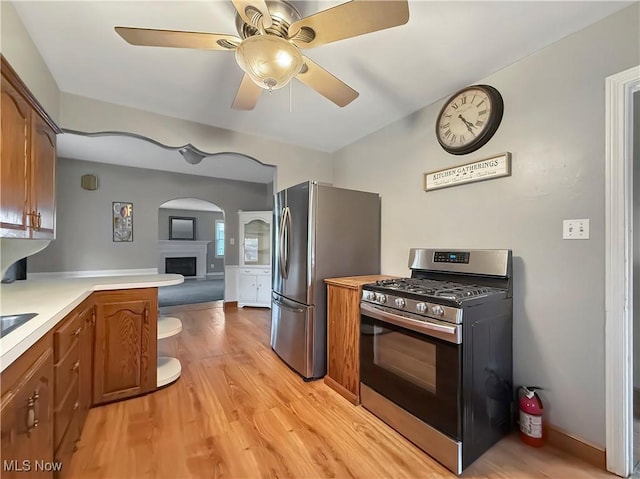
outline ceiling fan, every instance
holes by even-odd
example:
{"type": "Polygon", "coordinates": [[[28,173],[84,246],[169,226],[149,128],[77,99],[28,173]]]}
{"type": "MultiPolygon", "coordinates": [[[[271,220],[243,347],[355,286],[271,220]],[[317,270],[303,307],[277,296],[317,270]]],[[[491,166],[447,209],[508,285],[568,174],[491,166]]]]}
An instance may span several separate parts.
{"type": "Polygon", "coordinates": [[[263,89],[270,91],[281,88],[296,78],[339,106],[344,107],[360,95],[356,91],[301,53],[300,49],[310,48],[384,29],[404,24],[409,20],[408,0],[385,0],[379,1],[353,0],[319,12],[304,18],[293,5],[283,0],[231,0],[236,10],[236,28],[239,35],[137,28],[115,27],[116,32],[126,41],[132,45],[235,51],[236,61],[245,73],[231,108],[242,110],[253,110],[263,89]]]}

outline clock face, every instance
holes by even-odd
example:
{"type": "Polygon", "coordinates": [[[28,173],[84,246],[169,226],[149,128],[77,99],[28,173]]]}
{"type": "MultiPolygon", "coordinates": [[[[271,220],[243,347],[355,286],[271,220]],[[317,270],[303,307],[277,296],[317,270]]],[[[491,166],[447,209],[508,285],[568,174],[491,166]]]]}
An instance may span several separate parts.
{"type": "Polygon", "coordinates": [[[502,117],[503,106],[502,99],[498,91],[491,87],[484,85],[467,87],[453,95],[446,103],[439,114],[436,124],[436,135],[439,142],[446,151],[455,154],[465,154],[476,150],[486,143],[496,131],[502,117]]]}

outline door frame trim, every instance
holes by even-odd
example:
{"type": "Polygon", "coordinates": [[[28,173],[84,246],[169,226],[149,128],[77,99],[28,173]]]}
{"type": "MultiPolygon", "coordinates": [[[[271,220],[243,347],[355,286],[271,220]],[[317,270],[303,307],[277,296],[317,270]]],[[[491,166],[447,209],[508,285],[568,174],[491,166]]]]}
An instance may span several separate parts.
{"type": "Polygon", "coordinates": [[[633,140],[632,115],[633,93],[640,90],[640,65],[606,78],[605,189],[605,361],[606,370],[605,389],[607,471],[626,477],[632,468],[633,413],[632,409],[633,371],[633,233],[632,209],[633,205],[633,163],[632,152],[633,140]]]}

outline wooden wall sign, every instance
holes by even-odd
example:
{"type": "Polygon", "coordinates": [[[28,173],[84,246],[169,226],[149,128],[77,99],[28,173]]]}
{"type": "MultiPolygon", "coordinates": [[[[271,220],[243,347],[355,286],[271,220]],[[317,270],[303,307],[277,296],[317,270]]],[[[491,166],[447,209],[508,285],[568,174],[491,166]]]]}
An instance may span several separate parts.
{"type": "Polygon", "coordinates": [[[429,172],[424,174],[424,190],[427,191],[474,182],[487,180],[511,175],[511,152],[507,152],[470,163],[463,164],[440,170],[429,172]]]}

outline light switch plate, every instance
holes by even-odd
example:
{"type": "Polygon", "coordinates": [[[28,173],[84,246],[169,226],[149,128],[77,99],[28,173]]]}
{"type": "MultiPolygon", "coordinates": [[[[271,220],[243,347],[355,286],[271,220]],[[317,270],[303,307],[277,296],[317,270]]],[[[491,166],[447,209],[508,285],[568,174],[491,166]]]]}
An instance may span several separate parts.
{"type": "Polygon", "coordinates": [[[572,219],[570,220],[563,220],[563,239],[589,239],[589,219],[572,219]]]}

